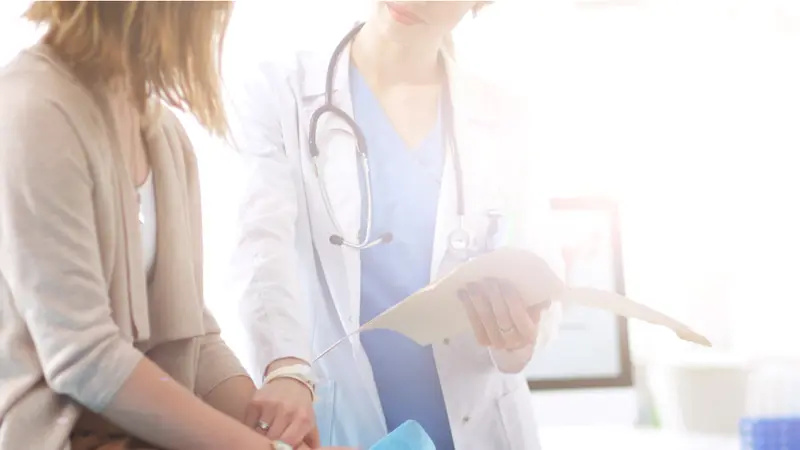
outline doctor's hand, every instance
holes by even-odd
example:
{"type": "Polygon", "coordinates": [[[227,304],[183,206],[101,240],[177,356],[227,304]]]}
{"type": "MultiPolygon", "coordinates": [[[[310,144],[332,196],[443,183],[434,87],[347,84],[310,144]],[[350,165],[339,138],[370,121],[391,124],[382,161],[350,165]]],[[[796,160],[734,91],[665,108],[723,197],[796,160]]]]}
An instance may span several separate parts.
{"type": "Polygon", "coordinates": [[[469,317],[477,341],[482,346],[505,350],[517,350],[536,343],[539,322],[542,314],[550,305],[549,301],[533,305],[524,299],[512,283],[505,280],[493,279],[486,279],[481,282],[469,283],[459,291],[459,297],[469,317]]]}
{"type": "Polygon", "coordinates": [[[276,378],[263,386],[257,391],[250,403],[245,423],[270,439],[284,442],[295,448],[320,448],[320,439],[314,412],[312,394],[306,386],[296,380],[288,378],[276,378]],[[260,421],[268,425],[266,430],[260,429],[257,425],[260,421]]]}

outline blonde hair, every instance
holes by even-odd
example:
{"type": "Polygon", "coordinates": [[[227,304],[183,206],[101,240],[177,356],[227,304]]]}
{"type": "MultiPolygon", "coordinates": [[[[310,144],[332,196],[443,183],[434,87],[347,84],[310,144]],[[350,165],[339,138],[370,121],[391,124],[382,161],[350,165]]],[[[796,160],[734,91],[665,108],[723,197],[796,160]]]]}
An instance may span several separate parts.
{"type": "Polygon", "coordinates": [[[158,96],[171,106],[194,115],[202,126],[218,136],[226,135],[228,128],[221,92],[221,50],[233,5],[231,1],[37,1],[25,12],[25,17],[35,23],[48,26],[44,39],[76,72],[85,83],[107,83],[119,78],[127,79],[137,108],[144,113],[149,96],[158,96]]]}

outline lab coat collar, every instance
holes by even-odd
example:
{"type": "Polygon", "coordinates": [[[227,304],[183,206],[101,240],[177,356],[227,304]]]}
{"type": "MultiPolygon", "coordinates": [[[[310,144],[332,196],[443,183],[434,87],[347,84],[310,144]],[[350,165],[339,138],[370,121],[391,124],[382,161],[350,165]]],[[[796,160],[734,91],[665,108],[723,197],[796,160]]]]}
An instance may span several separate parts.
{"type": "MultiPolygon", "coordinates": [[[[328,70],[332,56],[339,41],[322,53],[328,58],[320,58],[318,54],[304,53],[298,56],[301,60],[299,66],[307,68],[302,75],[301,83],[303,99],[309,100],[319,97],[325,97],[327,79],[329,75],[328,70]]],[[[349,93],[350,87],[350,66],[352,41],[345,46],[335,62],[333,84],[334,94],[344,91],[349,93]]],[[[463,90],[462,85],[462,75],[457,62],[451,54],[446,52],[442,54],[446,73],[449,81],[454,103],[461,103],[461,98],[469,98],[469,96],[459,95],[463,90]]],[[[458,106],[454,106],[456,110],[461,110],[458,106]]]]}
{"type": "MultiPolygon", "coordinates": [[[[303,77],[301,81],[302,93],[302,97],[307,100],[318,98],[323,98],[325,94],[328,75],[328,66],[336,46],[336,44],[328,49],[323,53],[326,57],[320,58],[318,54],[306,53],[299,56],[302,60],[300,62],[300,67],[307,67],[310,69],[304,71],[303,77]]],[[[343,49],[336,62],[333,83],[334,94],[343,91],[349,91],[349,74],[351,51],[351,47],[352,43],[348,43],[343,49]]],[[[340,43],[337,40],[335,44],[340,43]]]]}

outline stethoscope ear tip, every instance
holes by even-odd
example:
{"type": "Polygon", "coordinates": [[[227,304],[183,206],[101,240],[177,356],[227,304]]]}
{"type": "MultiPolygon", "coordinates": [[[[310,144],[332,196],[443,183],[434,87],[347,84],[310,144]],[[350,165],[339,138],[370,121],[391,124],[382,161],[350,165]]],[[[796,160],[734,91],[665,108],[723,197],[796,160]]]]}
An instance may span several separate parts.
{"type": "Polygon", "coordinates": [[[331,235],[329,239],[329,242],[334,245],[339,246],[343,245],[344,243],[344,239],[342,236],[336,235],[331,235]]]}

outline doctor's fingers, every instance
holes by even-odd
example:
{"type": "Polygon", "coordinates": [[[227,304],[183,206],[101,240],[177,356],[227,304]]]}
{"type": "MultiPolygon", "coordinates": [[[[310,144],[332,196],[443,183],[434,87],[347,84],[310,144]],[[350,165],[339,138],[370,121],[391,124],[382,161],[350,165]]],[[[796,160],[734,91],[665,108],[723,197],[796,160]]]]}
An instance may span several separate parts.
{"type": "Polygon", "coordinates": [[[533,325],[525,310],[524,304],[513,286],[506,282],[490,278],[481,283],[481,287],[494,315],[495,325],[499,331],[502,338],[499,348],[507,350],[515,350],[527,346],[530,342],[534,333],[532,329],[533,325]]]}
{"type": "Polygon", "coordinates": [[[507,311],[498,311],[502,317],[498,317],[495,311],[488,291],[483,285],[483,283],[469,283],[466,288],[468,300],[467,303],[478,317],[485,330],[488,337],[490,346],[496,348],[506,348],[506,338],[511,337],[516,331],[507,311]]]}
{"type": "Polygon", "coordinates": [[[484,282],[477,285],[470,286],[470,290],[478,295],[482,296],[484,302],[488,303],[492,314],[490,319],[494,322],[490,323],[486,327],[495,328],[498,332],[500,337],[500,341],[495,343],[495,347],[502,349],[510,349],[517,348],[522,346],[522,340],[521,336],[506,300],[503,296],[498,280],[492,279],[486,279],[484,282]]]}
{"type": "Polygon", "coordinates": [[[482,319],[471,299],[469,293],[466,289],[460,289],[458,292],[459,299],[461,302],[473,328],[473,332],[478,343],[482,346],[487,347],[492,345],[492,343],[482,319]]]}
{"type": "Polygon", "coordinates": [[[487,295],[496,321],[496,325],[503,338],[503,348],[507,350],[515,350],[529,345],[535,340],[536,332],[536,326],[526,311],[526,306],[522,297],[513,285],[505,280],[487,279],[482,285],[487,295]]]}

